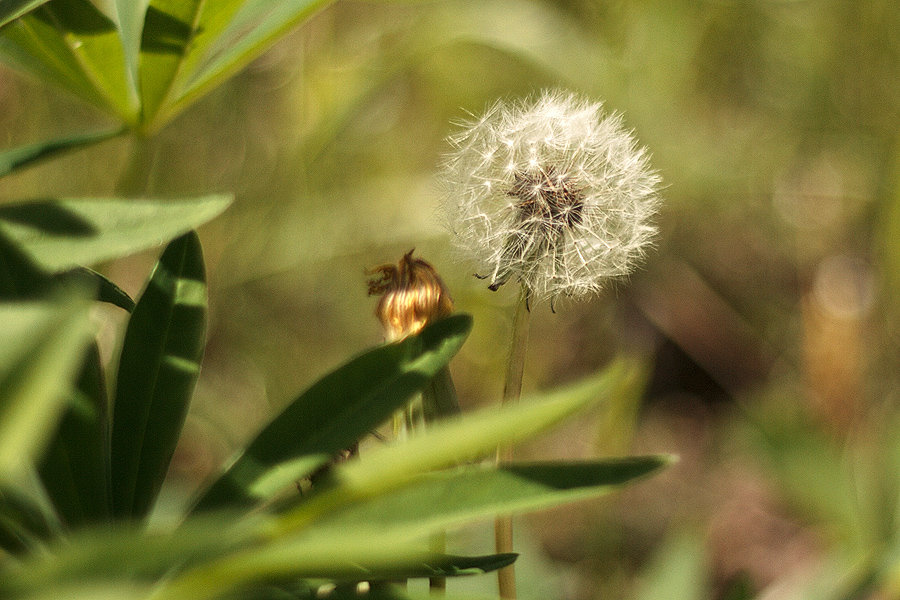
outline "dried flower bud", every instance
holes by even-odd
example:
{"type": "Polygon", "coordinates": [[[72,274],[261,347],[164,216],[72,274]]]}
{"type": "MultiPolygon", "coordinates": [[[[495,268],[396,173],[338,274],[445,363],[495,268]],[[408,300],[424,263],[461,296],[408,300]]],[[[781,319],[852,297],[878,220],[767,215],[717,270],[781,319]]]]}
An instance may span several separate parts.
{"type": "Polygon", "coordinates": [[[376,308],[376,314],[382,323],[389,341],[395,341],[418,332],[429,322],[450,315],[453,310],[453,304],[447,289],[435,270],[429,263],[422,259],[413,257],[412,249],[401,258],[397,265],[387,264],[372,269],[373,278],[368,281],[368,294],[382,296],[376,308]]]}
{"type": "Polygon", "coordinates": [[[444,214],[458,246],[481,263],[481,277],[490,280],[489,288],[494,291],[514,276],[538,299],[563,295],[578,298],[600,291],[610,278],[628,275],[642,258],[656,230],[649,220],[657,212],[659,176],[649,168],[647,153],[623,127],[620,116],[602,114],[601,105],[561,91],[547,91],[535,100],[513,103],[497,102],[479,118],[463,124],[463,129],[448,139],[453,149],[444,162],[442,178],[446,188],[444,214]]]}

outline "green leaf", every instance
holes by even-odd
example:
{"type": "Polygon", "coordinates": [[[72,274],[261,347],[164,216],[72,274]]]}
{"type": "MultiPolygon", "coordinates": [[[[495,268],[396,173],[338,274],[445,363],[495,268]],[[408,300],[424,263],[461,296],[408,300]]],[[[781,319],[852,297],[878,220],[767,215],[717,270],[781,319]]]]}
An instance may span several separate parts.
{"type": "Polygon", "coordinates": [[[124,55],[130,78],[136,88],[140,78],[139,71],[139,58],[142,35],[146,13],[150,0],[115,0],[116,14],[118,18],[119,30],[122,41],[124,55]]]}
{"type": "Polygon", "coordinates": [[[10,149],[0,152],[0,178],[14,171],[37,161],[51,157],[69,150],[78,148],[106,140],[121,134],[123,129],[116,129],[64,137],[10,149]]]}
{"type": "Polygon", "coordinates": [[[403,486],[425,473],[475,460],[495,451],[499,445],[507,445],[530,437],[548,428],[587,405],[616,392],[619,387],[630,380],[633,365],[620,360],[599,375],[548,394],[539,401],[533,400],[446,419],[404,442],[373,449],[361,460],[349,462],[334,468],[328,487],[283,514],[270,534],[276,536],[306,527],[335,510],[403,486]]]}
{"type": "Polygon", "coordinates": [[[93,344],[86,356],[75,388],[56,435],[51,441],[39,465],[39,472],[43,486],[62,521],[70,527],[103,522],[110,516],[109,479],[109,412],[105,381],[98,346],[93,344]]]}
{"type": "Polygon", "coordinates": [[[54,0],[16,20],[0,32],[0,50],[22,67],[52,83],[65,88],[115,115],[128,125],[136,123],[138,112],[137,94],[126,68],[124,51],[116,24],[87,0],[54,0]]]}
{"type": "Polygon", "coordinates": [[[3,333],[4,342],[0,347],[0,481],[20,475],[40,453],[65,407],[65,402],[72,380],[81,361],[82,353],[91,336],[92,328],[88,315],[89,303],[74,289],[67,299],[53,302],[25,302],[0,304],[0,329],[3,333]]]}
{"type": "Polygon", "coordinates": [[[52,532],[50,520],[35,501],[13,488],[2,486],[0,490],[0,548],[14,554],[23,554],[35,549],[39,543],[49,539],[52,532]]]}
{"type": "Polygon", "coordinates": [[[17,300],[38,299],[46,296],[53,283],[53,277],[38,267],[31,258],[27,255],[0,230],[0,300],[17,300]]]}
{"type": "Polygon", "coordinates": [[[95,298],[99,301],[104,302],[114,305],[127,311],[132,312],[135,306],[134,300],[123,290],[116,284],[100,273],[88,268],[81,267],[62,274],[63,277],[77,278],[86,282],[93,284],[97,291],[95,298]]]}
{"type": "Polygon", "coordinates": [[[111,466],[113,493],[113,512],[118,516],[139,518],[145,516],[155,501],[177,443],[200,367],[205,339],[207,292],[201,246],[196,233],[191,232],[170,243],[161,256],[148,285],[133,312],[126,331],[117,378],[111,441],[111,466]]]}
{"type": "Polygon", "coordinates": [[[513,563],[518,555],[512,554],[466,557],[439,554],[401,543],[375,544],[363,537],[344,535],[338,542],[318,541],[314,544],[294,539],[270,543],[240,551],[205,565],[201,565],[175,578],[153,600],[173,600],[190,597],[195,600],[210,600],[243,584],[280,578],[306,578],[354,581],[380,581],[424,577],[441,577],[480,574],[501,568],[513,563]]]}
{"type": "Polygon", "coordinates": [[[65,199],[61,200],[38,200],[0,206],[0,234],[16,244],[36,265],[49,272],[59,272],[125,256],[163,243],[199,226],[222,212],[231,202],[230,196],[212,195],[188,200],[65,199]]]}
{"type": "Polygon", "coordinates": [[[242,455],[212,486],[199,501],[197,508],[203,510],[238,503],[248,505],[271,496],[329,461],[336,453],[353,445],[358,439],[374,429],[430,382],[434,375],[443,369],[460,348],[471,329],[471,316],[459,314],[427,326],[421,332],[398,343],[376,348],[354,359],[321,379],[284,409],[250,444],[242,455]]]}
{"type": "Polygon", "coordinates": [[[244,0],[151,0],[145,16],[140,55],[140,73],[143,122],[152,128],[158,112],[163,111],[180,97],[186,80],[193,75],[198,64],[228,25],[235,12],[240,8],[244,0]]]}
{"type": "Polygon", "coordinates": [[[47,551],[29,555],[20,563],[0,562],[0,598],[14,597],[69,598],[67,591],[77,585],[87,585],[93,587],[116,584],[131,587],[142,581],[158,583],[165,575],[189,562],[209,560],[246,543],[247,529],[237,524],[232,516],[217,515],[215,519],[205,518],[192,519],[174,531],[150,531],[124,524],[113,524],[81,530],[49,544],[47,551]]]}
{"type": "Polygon", "coordinates": [[[671,463],[671,456],[644,456],[580,462],[551,462],[497,466],[470,466],[421,476],[404,487],[328,515],[309,527],[304,533],[317,539],[339,537],[350,533],[371,541],[421,538],[433,532],[496,515],[538,510],[573,501],[596,497],[614,491],[671,463]]]}
{"type": "Polygon", "coordinates": [[[162,113],[155,118],[159,122],[168,121],[200,97],[222,83],[263,53],[294,27],[310,17],[317,11],[331,3],[331,0],[246,0],[226,29],[214,41],[214,45],[206,41],[203,61],[191,63],[192,70],[182,82],[178,95],[172,97],[162,113]]]}
{"type": "Polygon", "coordinates": [[[35,9],[49,0],[0,0],[0,29],[12,21],[35,9]]]}
{"type": "Polygon", "coordinates": [[[0,233],[0,300],[16,300],[45,299],[53,296],[59,289],[74,285],[95,291],[94,299],[113,304],[130,312],[134,306],[134,301],[114,283],[101,274],[90,269],[81,267],[61,273],[51,274],[41,269],[13,243],[9,241],[0,233]]]}

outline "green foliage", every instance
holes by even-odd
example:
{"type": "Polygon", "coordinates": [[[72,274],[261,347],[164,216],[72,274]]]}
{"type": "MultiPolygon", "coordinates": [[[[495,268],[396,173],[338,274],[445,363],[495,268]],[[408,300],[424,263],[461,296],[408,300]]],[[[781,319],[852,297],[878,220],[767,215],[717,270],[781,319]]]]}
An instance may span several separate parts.
{"type": "Polygon", "coordinates": [[[155,131],[205,93],[220,84],[263,52],[294,26],[327,4],[328,0],[277,1],[265,0],[116,0],[113,11],[103,11],[89,0],[54,0],[48,3],[7,0],[0,4],[0,26],[9,23],[0,33],[0,53],[21,68],[77,95],[120,120],[124,125],[143,132],[155,131]]]}
{"type": "MultiPolygon", "coordinates": [[[[405,597],[387,582],[419,577],[452,577],[489,572],[513,563],[516,555],[458,556],[428,549],[429,535],[495,514],[533,510],[605,494],[665,467],[672,459],[658,456],[591,461],[480,465],[498,446],[528,439],[587,406],[622,391],[633,378],[630,366],[618,362],[596,377],[520,404],[453,416],[407,439],[368,448],[359,459],[340,463],[340,458],[420,393],[451,393],[448,365],[471,331],[472,319],[462,313],[430,324],[413,337],[366,351],[321,378],[292,401],[228,464],[175,526],[150,525],[184,423],[203,360],[208,309],[205,264],[197,228],[227,209],[231,197],[211,195],[190,199],[38,199],[0,205],[0,406],[0,595],[4,598],[224,598],[232,594],[310,598],[321,581],[334,582],[339,598],[358,581],[373,582],[373,597],[405,597]],[[166,245],[136,302],[113,281],[91,267],[162,245],[166,245]],[[95,300],[109,303],[127,311],[122,344],[110,361],[102,360],[90,311],[95,300]]],[[[0,178],[59,153],[97,143],[130,129],[142,136],[156,131],[203,94],[219,84],[328,2],[321,0],[92,1],[88,0],[0,1],[0,55],[42,79],[80,96],[117,120],[121,127],[41,141],[0,152],[0,178]]]]}
{"type": "Polygon", "coordinates": [[[121,517],[142,518],[150,510],[160,489],[179,437],[200,368],[205,342],[207,297],[204,266],[199,239],[193,231],[171,242],[161,256],[145,290],[131,315],[125,335],[117,376],[111,436],[112,513],[121,517]]]}

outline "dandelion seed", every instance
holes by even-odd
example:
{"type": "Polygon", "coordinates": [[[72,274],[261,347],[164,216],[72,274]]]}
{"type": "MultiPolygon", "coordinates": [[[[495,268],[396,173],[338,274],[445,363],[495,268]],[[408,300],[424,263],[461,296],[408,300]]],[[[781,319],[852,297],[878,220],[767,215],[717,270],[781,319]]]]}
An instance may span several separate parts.
{"type": "Polygon", "coordinates": [[[659,177],[649,166],[647,152],[622,125],[621,116],[604,114],[600,104],[563,91],[547,91],[532,101],[493,104],[482,116],[462,124],[462,130],[448,138],[453,150],[445,159],[442,176],[446,189],[443,211],[459,248],[480,262],[479,277],[489,280],[489,289],[496,290],[512,278],[519,280],[534,298],[583,297],[599,291],[612,279],[629,275],[641,260],[656,231],[650,220],[657,210],[659,177]]]}

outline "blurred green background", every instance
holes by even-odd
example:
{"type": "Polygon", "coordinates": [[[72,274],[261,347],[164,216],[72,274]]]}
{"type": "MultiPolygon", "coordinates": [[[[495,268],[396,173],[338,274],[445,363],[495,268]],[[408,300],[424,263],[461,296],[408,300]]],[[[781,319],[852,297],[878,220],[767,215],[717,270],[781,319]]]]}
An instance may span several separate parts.
{"type": "MultiPolygon", "coordinates": [[[[574,457],[637,452],[680,453],[681,464],[621,495],[528,518],[520,528],[522,598],[889,598],[898,597],[900,454],[900,145],[900,4],[894,0],[646,1],[454,0],[443,2],[338,2],[320,13],[233,79],[181,115],[151,140],[114,139],[5,178],[0,201],[34,197],[111,196],[135,149],[151,195],[176,196],[233,190],[238,200],[226,214],[201,231],[209,264],[211,321],[203,374],[170,479],[186,495],[299,390],[354,353],[383,340],[365,284],[367,268],[398,260],[410,248],[434,264],[451,289],[458,309],[475,315],[475,331],[452,367],[463,405],[472,407],[499,398],[515,289],[492,293],[452,251],[436,214],[441,192],[433,177],[454,122],[502,97],[516,98],[550,86],[569,87],[606,102],[649,149],[665,184],[657,245],[643,270],[591,302],[534,308],[525,389],[539,391],[593,372],[620,352],[640,356],[647,364],[645,393],[622,399],[520,451],[520,456],[574,457]]],[[[0,148],[109,125],[102,114],[63,92],[0,66],[0,148]]],[[[137,295],[155,256],[147,254],[106,266],[105,273],[129,292],[137,295]]],[[[109,328],[102,339],[109,355],[121,332],[109,328]]],[[[457,543],[490,545],[473,529],[457,543]]]]}

